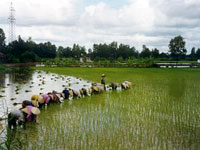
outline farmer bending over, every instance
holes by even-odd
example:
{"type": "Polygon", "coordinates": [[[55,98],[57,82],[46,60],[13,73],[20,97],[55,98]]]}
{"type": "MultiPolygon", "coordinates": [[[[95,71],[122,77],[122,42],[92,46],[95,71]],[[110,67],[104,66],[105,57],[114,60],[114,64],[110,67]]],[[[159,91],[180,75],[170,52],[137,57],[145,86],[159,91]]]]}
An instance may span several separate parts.
{"type": "Polygon", "coordinates": [[[37,114],[38,116],[40,114],[40,110],[36,107],[31,106],[27,106],[26,108],[20,110],[27,114],[25,116],[25,121],[27,122],[28,121],[32,121],[36,122],[37,118],[37,114]]]}

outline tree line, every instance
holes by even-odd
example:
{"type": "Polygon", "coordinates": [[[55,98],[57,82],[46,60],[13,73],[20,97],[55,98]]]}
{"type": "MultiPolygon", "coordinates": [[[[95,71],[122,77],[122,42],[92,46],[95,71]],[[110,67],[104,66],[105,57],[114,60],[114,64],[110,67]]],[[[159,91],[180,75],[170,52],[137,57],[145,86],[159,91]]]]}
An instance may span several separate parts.
{"type": "Polygon", "coordinates": [[[12,43],[6,44],[5,39],[6,39],[4,31],[0,27],[0,57],[1,62],[8,63],[18,63],[33,62],[40,61],[43,59],[66,58],[72,58],[78,60],[81,58],[85,58],[89,57],[92,60],[97,61],[102,60],[117,61],[115,60],[124,61],[132,58],[135,59],[152,58],[158,60],[195,60],[200,59],[200,48],[196,49],[194,46],[191,50],[191,54],[187,55],[187,51],[185,47],[186,42],[182,36],[177,36],[171,39],[169,45],[169,50],[167,53],[161,52],[156,48],[150,49],[145,45],[142,46],[142,50],[140,53],[134,46],[132,47],[126,44],[118,44],[117,42],[113,42],[109,44],[103,43],[105,44],[99,43],[101,44],[94,44],[92,48],[87,49],[83,46],[77,45],[79,44],[74,44],[73,47],[64,47],[60,46],[58,47],[50,42],[41,43],[37,44],[30,38],[25,41],[19,36],[17,40],[13,41],[12,43]]]}

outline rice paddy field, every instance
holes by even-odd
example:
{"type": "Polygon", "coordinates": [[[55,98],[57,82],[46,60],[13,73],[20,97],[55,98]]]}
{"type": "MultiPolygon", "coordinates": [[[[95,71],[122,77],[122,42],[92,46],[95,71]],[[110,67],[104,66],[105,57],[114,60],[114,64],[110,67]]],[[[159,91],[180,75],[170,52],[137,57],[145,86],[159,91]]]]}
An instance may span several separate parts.
{"type": "Polygon", "coordinates": [[[28,123],[25,129],[17,128],[16,138],[21,140],[23,149],[57,150],[103,150],[153,150],[180,150],[187,149],[196,150],[200,149],[200,69],[148,69],[116,68],[37,68],[35,69],[65,76],[72,76],[81,78],[93,82],[100,82],[100,77],[102,73],[106,74],[106,84],[112,82],[116,82],[120,83],[126,80],[133,82],[132,88],[125,91],[108,91],[101,94],[70,101],[66,100],[61,104],[52,104],[46,109],[41,110],[41,113],[38,118],[38,123],[28,123]]]}

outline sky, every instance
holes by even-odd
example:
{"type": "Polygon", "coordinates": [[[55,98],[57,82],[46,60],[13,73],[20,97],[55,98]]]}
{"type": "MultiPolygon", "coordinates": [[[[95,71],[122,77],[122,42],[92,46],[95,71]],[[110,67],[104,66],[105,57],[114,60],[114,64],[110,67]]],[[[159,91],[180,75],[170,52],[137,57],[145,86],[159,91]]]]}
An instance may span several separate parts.
{"type": "MultiPolygon", "coordinates": [[[[200,0],[12,0],[15,9],[16,25],[16,35],[20,35],[25,40],[31,37],[36,43],[49,41],[58,46],[65,46],[63,47],[71,46],[76,43],[91,49],[94,43],[105,43],[109,44],[113,41],[120,43],[128,44],[131,46],[135,46],[137,50],[141,51],[144,44],[151,49],[153,48],[157,48],[162,52],[168,52],[168,45],[170,40],[176,36],[180,35],[183,36],[186,42],[186,47],[189,53],[190,53],[192,47],[200,48],[200,0]]],[[[4,30],[8,42],[9,24],[8,25],[9,10],[11,0],[0,0],[0,27],[4,30]]]]}

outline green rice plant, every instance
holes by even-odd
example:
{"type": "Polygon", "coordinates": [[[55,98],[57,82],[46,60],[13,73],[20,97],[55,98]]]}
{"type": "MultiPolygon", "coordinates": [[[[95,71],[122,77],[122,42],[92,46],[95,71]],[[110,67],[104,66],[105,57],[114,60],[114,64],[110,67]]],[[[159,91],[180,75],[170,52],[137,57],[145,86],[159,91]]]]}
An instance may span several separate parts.
{"type": "Polygon", "coordinates": [[[200,137],[199,130],[200,110],[199,95],[200,81],[200,69],[153,69],[145,68],[141,69],[121,68],[73,68],[55,67],[53,68],[44,68],[38,69],[54,73],[73,76],[95,82],[100,82],[101,74],[106,74],[106,83],[116,82],[120,83],[126,80],[133,82],[132,88],[124,91],[108,91],[98,95],[94,95],[77,100],[65,101],[61,104],[55,104],[49,105],[47,109],[43,109],[38,119],[39,123],[28,123],[25,130],[18,130],[16,136],[22,142],[26,137],[27,143],[22,145],[22,149],[111,149],[195,149],[200,149],[199,141],[200,137]]]}
{"type": "Polygon", "coordinates": [[[16,131],[12,130],[11,130],[7,127],[6,126],[6,131],[4,130],[1,131],[0,136],[1,136],[0,143],[1,141],[0,145],[0,149],[3,150],[21,150],[22,146],[22,142],[18,139],[20,138],[16,138],[16,131]],[[7,133],[4,133],[5,132],[7,133]],[[5,134],[7,135],[4,135],[5,134]]]}
{"type": "Polygon", "coordinates": [[[5,127],[4,126],[0,133],[0,150],[21,150],[23,142],[22,143],[16,135],[16,129],[10,129],[8,126],[8,118],[4,118],[8,116],[8,110],[6,109],[7,105],[6,107],[6,103],[7,102],[3,101],[3,107],[5,115],[1,117],[3,118],[2,121],[4,121],[5,127]]]}

